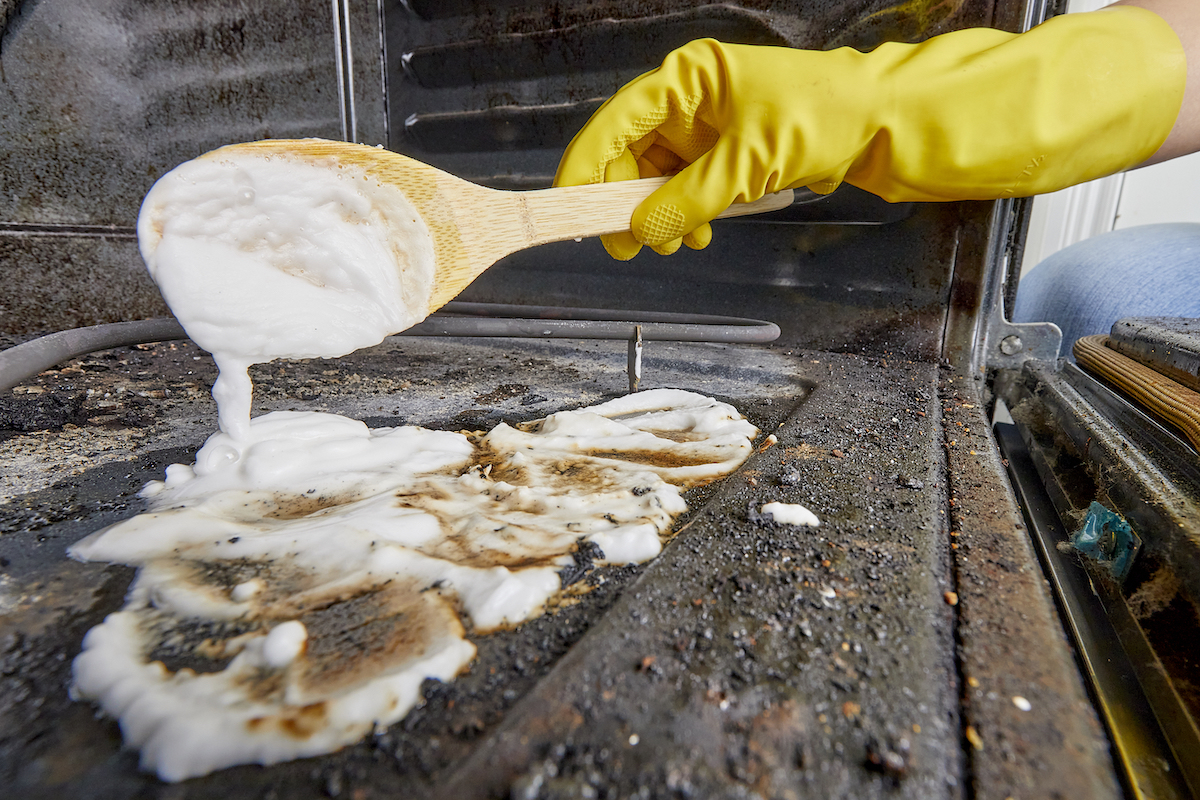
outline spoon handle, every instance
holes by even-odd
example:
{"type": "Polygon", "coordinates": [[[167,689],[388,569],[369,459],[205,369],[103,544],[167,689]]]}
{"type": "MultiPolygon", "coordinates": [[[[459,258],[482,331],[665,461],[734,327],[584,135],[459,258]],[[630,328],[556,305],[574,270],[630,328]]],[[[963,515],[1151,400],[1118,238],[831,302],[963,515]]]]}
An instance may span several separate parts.
{"type": "MultiPolygon", "coordinates": [[[[512,193],[519,201],[524,233],[528,237],[524,247],[559,241],[629,231],[633,210],[654,191],[667,182],[668,178],[648,178],[636,180],[547,189],[512,193]]],[[[723,218],[762,213],[781,209],[793,203],[794,192],[789,188],[748,203],[735,203],[717,217],[723,218]]]]}

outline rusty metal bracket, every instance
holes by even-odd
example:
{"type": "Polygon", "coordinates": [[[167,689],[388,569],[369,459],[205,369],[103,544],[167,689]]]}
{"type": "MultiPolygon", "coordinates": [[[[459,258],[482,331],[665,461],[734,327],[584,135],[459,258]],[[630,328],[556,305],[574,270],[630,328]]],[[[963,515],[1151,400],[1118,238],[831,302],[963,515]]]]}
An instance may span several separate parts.
{"type": "Polygon", "coordinates": [[[982,323],[982,335],[976,337],[976,349],[973,360],[978,369],[1019,369],[1028,359],[1056,363],[1061,348],[1062,333],[1056,324],[1045,322],[1020,324],[1009,321],[1004,306],[1004,287],[1012,251],[1010,244],[1016,217],[1014,200],[997,201],[994,209],[987,257],[993,266],[986,271],[987,281],[982,290],[982,308],[986,309],[982,323]]]}

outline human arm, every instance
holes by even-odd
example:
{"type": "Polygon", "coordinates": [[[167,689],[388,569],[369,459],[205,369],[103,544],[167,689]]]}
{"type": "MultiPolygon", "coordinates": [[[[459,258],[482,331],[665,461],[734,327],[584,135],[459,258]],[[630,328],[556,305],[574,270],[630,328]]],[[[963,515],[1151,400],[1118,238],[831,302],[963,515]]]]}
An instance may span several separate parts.
{"type": "MultiPolygon", "coordinates": [[[[1156,9],[1123,8],[1057,18],[1022,35],[982,28],[957,31],[917,44],[886,43],[867,54],[847,48],[824,52],[724,44],[701,39],[671,53],[660,68],[636,79],[609,100],[568,146],[555,181],[561,185],[619,180],[663,174],[676,176],[638,207],[631,221],[632,233],[605,237],[605,246],[615,258],[630,259],[645,243],[666,254],[682,242],[702,248],[712,235],[706,222],[730,204],[787,187],[806,186],[824,194],[845,181],[893,201],[980,199],[1038,194],[1135,166],[1159,152],[1177,117],[1184,93],[1186,66],[1180,39],[1156,9]]],[[[1168,4],[1176,0],[1141,0],[1141,4],[1168,4]]]]}

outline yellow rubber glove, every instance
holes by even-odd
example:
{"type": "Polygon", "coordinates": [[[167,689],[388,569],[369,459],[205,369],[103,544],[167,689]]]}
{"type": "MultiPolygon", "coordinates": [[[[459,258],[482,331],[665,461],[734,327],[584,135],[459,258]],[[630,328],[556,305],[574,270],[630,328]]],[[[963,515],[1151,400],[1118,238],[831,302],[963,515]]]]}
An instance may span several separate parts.
{"type": "Polygon", "coordinates": [[[606,248],[618,260],[633,258],[644,242],[663,254],[676,251],[682,242],[699,249],[712,239],[708,222],[733,202],[751,201],[769,192],[804,186],[826,194],[845,181],[894,202],[1005,198],[1049,192],[1135,166],[1151,156],[1167,137],[1181,108],[1186,76],[1185,54],[1175,32],[1156,14],[1133,6],[1054,18],[1022,35],[981,28],[952,32],[918,44],[887,43],[866,54],[847,48],[824,52],[695,41],[669,54],[661,67],[632,81],[604,104],[569,145],[558,168],[555,185],[575,185],[679,173],[634,210],[631,233],[603,237],[606,248]]]}

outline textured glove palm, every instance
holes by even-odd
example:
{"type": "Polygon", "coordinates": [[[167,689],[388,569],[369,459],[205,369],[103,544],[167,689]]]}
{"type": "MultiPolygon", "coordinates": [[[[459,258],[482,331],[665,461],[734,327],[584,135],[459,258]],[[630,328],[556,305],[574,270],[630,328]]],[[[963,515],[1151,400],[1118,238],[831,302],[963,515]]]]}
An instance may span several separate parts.
{"type": "Polygon", "coordinates": [[[644,243],[665,254],[684,244],[701,249],[712,238],[708,222],[733,202],[750,201],[783,188],[805,186],[826,194],[845,181],[894,202],[987,199],[1044,193],[1132,167],[1150,157],[1168,136],[1182,103],[1187,65],[1177,36],[1159,16],[1138,7],[1121,7],[1054,19],[1022,35],[980,28],[949,33],[918,44],[885,43],[868,54],[849,49],[813,51],[695,41],[669,54],[661,67],[632,81],[603,105],[569,145],[560,164],[555,184],[572,185],[667,175],[677,175],[635,209],[630,233],[603,237],[609,253],[622,261],[633,257],[644,243]]]}

